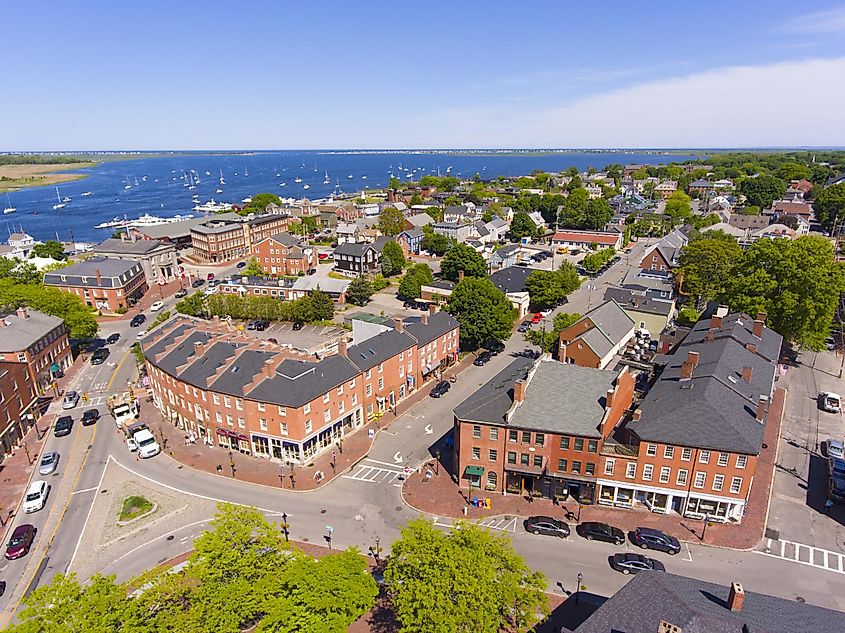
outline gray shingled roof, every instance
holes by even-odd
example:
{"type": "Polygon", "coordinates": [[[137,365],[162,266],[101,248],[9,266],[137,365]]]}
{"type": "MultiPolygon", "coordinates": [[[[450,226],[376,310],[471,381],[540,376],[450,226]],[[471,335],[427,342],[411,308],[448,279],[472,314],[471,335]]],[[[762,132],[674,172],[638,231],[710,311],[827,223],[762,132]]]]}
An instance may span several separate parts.
{"type": "Polygon", "coordinates": [[[136,255],[141,255],[149,253],[164,245],[173,250],[174,246],[158,240],[149,240],[141,239],[134,241],[110,238],[93,247],[93,253],[122,253],[136,255]]]}
{"type": "Polygon", "coordinates": [[[368,243],[356,243],[346,242],[336,247],[333,255],[344,255],[356,257],[363,257],[367,250],[373,248],[373,245],[368,243]]]}
{"type": "Polygon", "coordinates": [[[261,372],[266,361],[276,357],[272,352],[247,349],[235,357],[227,368],[213,382],[209,387],[215,391],[241,398],[245,397],[243,387],[251,383],[255,375],[261,372]]]}
{"type": "Polygon", "coordinates": [[[392,330],[387,332],[383,332],[359,344],[348,348],[348,359],[362,371],[372,368],[385,361],[414,346],[416,341],[408,333],[392,330]]]}
{"type": "Polygon", "coordinates": [[[612,388],[616,375],[612,372],[552,361],[540,361],[526,386],[524,402],[518,406],[508,425],[587,437],[600,437],[598,427],[604,415],[607,391],[612,388]]]}
{"type": "Polygon", "coordinates": [[[656,247],[666,261],[670,264],[679,257],[680,249],[687,244],[688,239],[684,232],[680,228],[674,230],[659,240],[656,247]]]}
{"type": "Polygon", "coordinates": [[[572,341],[583,341],[602,359],[631,332],[635,323],[617,302],[610,300],[603,303],[584,315],[578,322],[588,318],[595,326],[583,334],[575,337],[572,341]]]}
{"type": "Polygon", "coordinates": [[[360,372],[347,358],[334,354],[318,362],[309,362],[291,359],[284,360],[279,366],[274,377],[263,380],[245,396],[251,400],[266,402],[297,408],[302,406],[341,384],[354,378],[360,372]]]}
{"type": "Polygon", "coordinates": [[[61,318],[45,314],[39,311],[27,308],[28,318],[24,319],[20,318],[16,312],[12,312],[1,318],[7,325],[0,327],[0,352],[8,353],[24,351],[56,328],[63,322],[61,318]]]}
{"type": "Polygon", "coordinates": [[[269,238],[275,241],[288,247],[299,246],[301,245],[300,239],[290,234],[291,233],[282,232],[274,235],[269,238]]]}
{"type": "Polygon", "coordinates": [[[417,316],[407,317],[405,320],[405,330],[413,336],[418,342],[420,346],[424,346],[439,337],[454,329],[459,327],[459,322],[446,312],[439,311],[434,314],[428,316],[428,325],[422,325],[422,318],[417,316]]]}
{"type": "MultiPolygon", "coordinates": [[[[741,313],[732,313],[723,318],[721,327],[713,332],[714,339],[732,337],[743,345],[751,343],[756,346],[758,354],[775,363],[779,359],[783,338],[773,330],[763,327],[763,336],[759,339],[753,335],[754,319],[748,315],[741,313]]],[[[696,323],[687,337],[684,341],[687,345],[704,341],[713,321],[709,319],[702,319],[696,323]]]]}
{"type": "Polygon", "coordinates": [[[607,301],[613,299],[623,307],[623,309],[662,316],[667,316],[673,312],[674,309],[672,301],[665,301],[655,300],[628,289],[610,287],[605,291],[604,300],[607,301]]]}
{"type": "Polygon", "coordinates": [[[464,421],[472,421],[499,424],[504,424],[504,416],[513,404],[513,386],[516,380],[525,378],[529,370],[535,361],[525,357],[520,357],[512,361],[509,365],[452,410],[457,419],[464,421]]]}
{"type": "Polygon", "coordinates": [[[577,633],[607,633],[614,631],[629,633],[656,633],[662,620],[679,627],[686,633],[799,633],[845,631],[845,613],[745,590],[745,601],[741,611],[731,611],[728,605],[729,587],[665,572],[647,571],[636,575],[612,597],[605,602],[577,629],[577,633]]]}
{"type": "Polygon", "coordinates": [[[527,291],[525,282],[529,275],[534,271],[530,268],[522,266],[510,266],[493,273],[489,276],[489,280],[500,290],[506,293],[523,292],[527,291]]]}
{"type": "Polygon", "coordinates": [[[138,274],[143,274],[139,263],[135,261],[102,257],[91,257],[91,258],[56,271],[45,274],[44,281],[45,285],[66,286],[114,287],[122,287],[126,283],[120,282],[116,285],[112,285],[112,279],[128,273],[136,268],[138,274]],[[101,278],[99,284],[96,278],[98,271],[101,278]],[[62,281],[63,276],[67,281],[62,281]],[[83,283],[83,278],[87,279],[83,283]]]}

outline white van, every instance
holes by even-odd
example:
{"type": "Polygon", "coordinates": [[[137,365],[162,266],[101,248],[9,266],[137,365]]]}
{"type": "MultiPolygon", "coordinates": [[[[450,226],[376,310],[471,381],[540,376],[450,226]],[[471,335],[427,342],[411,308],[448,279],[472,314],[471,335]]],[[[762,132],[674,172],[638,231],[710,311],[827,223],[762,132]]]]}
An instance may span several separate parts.
{"type": "Polygon", "coordinates": [[[24,503],[24,513],[30,513],[37,512],[44,507],[48,493],[49,487],[46,481],[40,480],[32,482],[27,492],[24,503]]]}

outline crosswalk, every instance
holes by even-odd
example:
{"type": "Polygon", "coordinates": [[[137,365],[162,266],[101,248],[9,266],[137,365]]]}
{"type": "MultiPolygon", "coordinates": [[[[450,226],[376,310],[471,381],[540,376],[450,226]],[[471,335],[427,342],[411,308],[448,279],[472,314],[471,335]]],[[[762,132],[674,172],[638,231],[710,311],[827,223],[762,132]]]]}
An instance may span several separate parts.
{"type": "Polygon", "coordinates": [[[757,554],[776,558],[841,574],[845,574],[845,553],[838,552],[786,540],[779,540],[767,539],[765,547],[762,551],[758,550],[757,554]]]}
{"type": "Polygon", "coordinates": [[[389,464],[385,462],[380,462],[376,460],[365,459],[359,464],[355,468],[352,474],[346,474],[342,475],[343,478],[370,483],[374,483],[391,484],[397,487],[401,487],[402,481],[408,474],[402,466],[389,464]]]}
{"type": "MultiPolygon", "coordinates": [[[[485,528],[514,533],[516,532],[518,518],[513,516],[500,516],[474,521],[472,522],[485,528]]],[[[435,517],[434,522],[435,526],[446,528],[453,528],[457,521],[449,519],[442,519],[439,517],[435,517]]]]}

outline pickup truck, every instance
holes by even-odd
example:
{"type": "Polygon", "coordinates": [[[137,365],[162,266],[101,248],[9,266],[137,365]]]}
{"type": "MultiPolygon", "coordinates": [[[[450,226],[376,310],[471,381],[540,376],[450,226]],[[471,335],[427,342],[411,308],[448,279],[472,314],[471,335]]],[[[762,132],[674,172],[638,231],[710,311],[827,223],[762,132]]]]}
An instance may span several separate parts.
{"type": "Polygon", "coordinates": [[[140,412],[138,401],[136,400],[129,401],[128,399],[124,399],[124,400],[114,405],[112,409],[112,415],[114,416],[116,427],[122,428],[138,417],[140,412]]]}
{"type": "Polygon", "coordinates": [[[144,422],[140,422],[127,427],[127,444],[132,452],[137,450],[139,455],[142,459],[152,457],[158,454],[161,450],[152,433],[144,422]]]}

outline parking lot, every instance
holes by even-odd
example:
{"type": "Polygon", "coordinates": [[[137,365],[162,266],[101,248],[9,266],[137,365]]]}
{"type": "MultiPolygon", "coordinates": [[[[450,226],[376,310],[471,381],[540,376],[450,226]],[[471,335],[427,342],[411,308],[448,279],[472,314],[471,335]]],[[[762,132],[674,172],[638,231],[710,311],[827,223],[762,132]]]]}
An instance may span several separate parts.
{"type": "Polygon", "coordinates": [[[287,322],[271,322],[264,331],[246,330],[258,338],[266,340],[272,337],[280,345],[289,347],[310,354],[324,354],[336,348],[338,340],[347,333],[341,327],[314,325],[304,325],[298,330],[293,330],[293,323],[287,322]]]}

